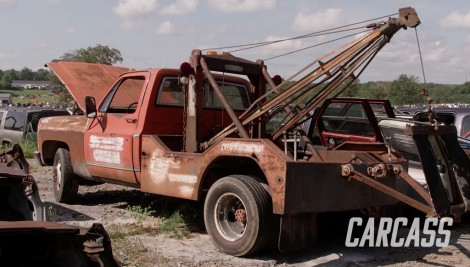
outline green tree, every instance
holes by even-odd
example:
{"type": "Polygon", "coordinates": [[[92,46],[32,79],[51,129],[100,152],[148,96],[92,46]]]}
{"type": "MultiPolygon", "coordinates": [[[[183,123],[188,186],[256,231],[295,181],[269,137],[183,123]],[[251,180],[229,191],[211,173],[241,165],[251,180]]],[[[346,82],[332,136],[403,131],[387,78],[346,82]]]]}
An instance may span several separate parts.
{"type": "MultiPolygon", "coordinates": [[[[68,52],[64,54],[57,60],[52,61],[69,61],[76,62],[97,63],[109,65],[122,62],[121,52],[117,49],[97,44],[97,46],[78,49],[68,52]]],[[[60,87],[62,90],[58,93],[60,102],[68,104],[72,102],[73,98],[65,87],[56,76],[56,75],[51,72],[49,76],[49,80],[53,86],[55,85],[60,87]]]]}
{"type": "Polygon", "coordinates": [[[34,74],[34,79],[36,80],[45,81],[49,80],[49,76],[50,74],[48,70],[44,69],[38,69],[34,74]]]}
{"type": "Polygon", "coordinates": [[[420,86],[418,82],[420,80],[416,76],[412,75],[401,74],[398,78],[393,81],[391,85],[390,90],[388,97],[392,104],[395,105],[424,104],[424,99],[422,95],[421,97],[420,90],[420,86]]]}
{"type": "Polygon", "coordinates": [[[111,65],[117,63],[121,63],[123,60],[121,53],[118,49],[112,48],[98,44],[96,46],[78,49],[66,53],[60,57],[60,60],[65,61],[81,62],[92,63],[97,63],[111,65]]]}
{"type": "Polygon", "coordinates": [[[12,84],[13,79],[14,80],[17,80],[17,75],[15,70],[13,69],[12,69],[4,72],[2,77],[1,80],[1,87],[5,89],[10,89],[12,84]]]}
{"type": "Polygon", "coordinates": [[[342,97],[357,97],[358,95],[359,90],[360,86],[359,87],[360,82],[359,79],[357,79],[353,81],[352,84],[347,87],[346,87],[349,82],[349,80],[345,81],[340,87],[341,87],[342,93],[339,95],[342,97]]]}
{"type": "Polygon", "coordinates": [[[34,74],[32,70],[26,67],[24,67],[20,72],[20,80],[24,80],[22,81],[29,80],[34,80],[34,74]]]}
{"type": "Polygon", "coordinates": [[[364,84],[359,85],[358,96],[362,98],[375,99],[388,99],[388,96],[390,89],[391,82],[381,81],[377,81],[379,82],[368,82],[364,84]]]}

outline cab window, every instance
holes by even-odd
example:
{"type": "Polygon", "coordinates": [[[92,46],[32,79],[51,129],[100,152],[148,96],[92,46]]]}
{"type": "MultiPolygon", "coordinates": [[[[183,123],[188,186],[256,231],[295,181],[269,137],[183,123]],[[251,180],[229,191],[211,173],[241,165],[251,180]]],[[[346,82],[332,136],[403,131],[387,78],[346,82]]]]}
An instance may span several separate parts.
{"type": "Polygon", "coordinates": [[[135,112],[139,98],[144,87],[145,83],[145,76],[137,76],[131,77],[124,78],[118,83],[114,87],[104,100],[99,110],[100,112],[115,113],[126,113],[131,114],[135,112]]]}
{"type": "MultiPolygon", "coordinates": [[[[179,85],[177,77],[167,77],[162,80],[156,102],[156,105],[175,106],[184,106],[184,97],[182,91],[181,85],[179,85]]],[[[245,86],[237,84],[218,81],[219,88],[220,88],[228,102],[234,110],[243,110],[249,107],[250,103],[249,102],[248,92],[245,86]]],[[[207,81],[204,86],[204,108],[221,108],[223,107],[215,91],[207,81]]]]}
{"type": "Polygon", "coordinates": [[[156,104],[168,105],[173,106],[183,106],[184,102],[183,96],[182,89],[178,82],[178,79],[173,77],[168,77],[164,78],[160,86],[159,93],[156,104]]]}
{"type": "MultiPolygon", "coordinates": [[[[218,85],[220,89],[225,97],[227,101],[234,110],[244,110],[248,108],[250,104],[249,103],[248,93],[246,87],[237,84],[229,83],[218,81],[218,85]]],[[[205,100],[204,103],[204,107],[213,108],[222,108],[223,106],[220,100],[215,91],[209,83],[206,83],[204,93],[205,100]]]]}

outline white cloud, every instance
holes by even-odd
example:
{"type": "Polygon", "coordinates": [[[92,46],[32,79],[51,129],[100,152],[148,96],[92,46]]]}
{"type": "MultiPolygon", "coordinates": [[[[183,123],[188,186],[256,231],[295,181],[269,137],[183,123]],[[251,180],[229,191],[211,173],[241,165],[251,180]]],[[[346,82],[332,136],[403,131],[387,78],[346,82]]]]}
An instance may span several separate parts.
{"type": "Polygon", "coordinates": [[[17,3],[17,1],[15,0],[0,0],[0,11],[11,9],[15,7],[16,7],[17,3]]]}
{"type": "MultiPolygon", "coordinates": [[[[291,50],[298,49],[302,47],[302,43],[301,40],[288,40],[284,41],[271,44],[273,45],[269,45],[270,50],[271,49],[284,50],[291,50]]],[[[266,39],[266,41],[271,42],[279,40],[283,40],[289,38],[289,37],[269,36],[266,39]]]]}
{"type": "Polygon", "coordinates": [[[302,11],[296,16],[293,26],[293,30],[298,31],[313,31],[329,29],[329,28],[336,27],[342,23],[340,23],[343,13],[341,9],[332,8],[330,9],[322,10],[316,13],[308,14],[302,11]]]}
{"type": "Polygon", "coordinates": [[[440,25],[445,28],[460,29],[470,29],[470,11],[469,11],[465,14],[458,11],[455,11],[451,13],[446,17],[440,21],[440,25]]]}
{"type": "Polygon", "coordinates": [[[214,8],[219,11],[224,12],[254,12],[262,10],[273,10],[276,6],[276,0],[207,0],[210,7],[214,8]]]}
{"type": "Polygon", "coordinates": [[[173,24],[169,21],[164,21],[166,22],[161,23],[157,29],[156,32],[158,34],[166,35],[174,33],[174,28],[173,24]]]}
{"type": "Polygon", "coordinates": [[[448,61],[447,56],[449,56],[450,52],[444,42],[440,40],[436,40],[436,41],[430,43],[427,48],[426,53],[423,54],[423,58],[426,62],[430,62],[442,64],[442,62],[448,61]]]}
{"type": "Polygon", "coordinates": [[[163,8],[161,12],[159,13],[166,15],[181,15],[189,13],[195,10],[199,4],[199,0],[177,0],[176,2],[163,8]]]}
{"type": "Polygon", "coordinates": [[[113,10],[115,14],[123,20],[123,28],[132,28],[135,26],[136,22],[146,18],[155,13],[158,5],[156,0],[119,0],[118,4],[113,10]]]}

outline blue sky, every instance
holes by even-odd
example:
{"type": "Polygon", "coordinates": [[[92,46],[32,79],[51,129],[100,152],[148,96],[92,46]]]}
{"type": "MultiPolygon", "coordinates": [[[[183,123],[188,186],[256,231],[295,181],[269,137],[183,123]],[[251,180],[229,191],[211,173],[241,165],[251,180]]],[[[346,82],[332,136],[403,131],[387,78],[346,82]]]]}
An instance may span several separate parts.
{"type": "MultiPolygon", "coordinates": [[[[466,0],[433,1],[419,0],[410,1],[400,0],[377,1],[371,0],[293,0],[289,1],[271,0],[102,0],[0,0],[0,24],[3,25],[0,37],[0,69],[6,70],[12,68],[19,70],[26,67],[36,70],[48,62],[72,50],[100,44],[119,49],[124,59],[120,65],[141,69],[164,67],[178,67],[182,61],[187,61],[192,49],[224,46],[264,41],[296,36],[364,20],[396,13],[400,7],[412,6],[416,9],[422,23],[418,29],[427,82],[460,84],[470,80],[470,2],[466,0]]],[[[394,80],[401,74],[413,74],[423,80],[414,28],[397,33],[391,41],[361,76],[360,81],[394,80]]],[[[343,40],[335,43],[266,62],[270,73],[287,77],[311,61],[346,42],[343,40]]],[[[325,39],[312,38],[286,42],[274,47],[233,53],[251,60],[262,59],[318,43],[325,39]]]]}

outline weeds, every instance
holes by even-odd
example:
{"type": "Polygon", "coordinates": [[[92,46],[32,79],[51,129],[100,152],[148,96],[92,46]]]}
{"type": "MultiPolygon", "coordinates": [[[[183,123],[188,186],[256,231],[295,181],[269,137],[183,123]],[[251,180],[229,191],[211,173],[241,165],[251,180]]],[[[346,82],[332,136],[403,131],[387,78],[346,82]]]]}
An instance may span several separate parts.
{"type": "MultiPolygon", "coordinates": [[[[29,140],[24,140],[20,145],[20,146],[23,151],[25,158],[32,158],[34,157],[34,153],[37,149],[37,142],[29,140]]],[[[11,148],[13,145],[9,143],[5,143],[5,144],[0,145],[0,150],[4,151],[7,149],[11,148]]]]}
{"type": "Polygon", "coordinates": [[[112,225],[108,227],[107,231],[113,241],[118,240],[122,240],[126,239],[126,237],[139,235],[146,234],[157,234],[157,230],[153,227],[149,226],[145,226],[141,224],[134,224],[136,225],[128,226],[116,225],[112,225]]]}
{"type": "Polygon", "coordinates": [[[129,206],[125,209],[131,213],[133,218],[140,222],[148,217],[153,216],[154,212],[155,211],[152,211],[150,207],[146,207],[144,208],[140,206],[136,205],[138,206],[129,206]]]}
{"type": "Polygon", "coordinates": [[[189,236],[190,232],[190,231],[182,215],[179,210],[176,210],[169,218],[165,219],[160,227],[160,232],[163,233],[169,234],[171,238],[181,239],[189,236]]]}
{"type": "Polygon", "coordinates": [[[140,237],[133,237],[136,235],[140,235],[150,233],[156,234],[156,230],[151,227],[146,227],[141,224],[131,226],[111,225],[107,231],[112,241],[113,246],[114,254],[117,260],[124,266],[142,266],[147,262],[146,258],[154,256],[153,255],[149,256],[150,251],[146,248],[139,238],[140,237]]]}
{"type": "Polygon", "coordinates": [[[34,153],[37,149],[37,143],[33,141],[29,140],[24,140],[20,145],[23,151],[25,158],[33,158],[34,154],[34,153]]]}

